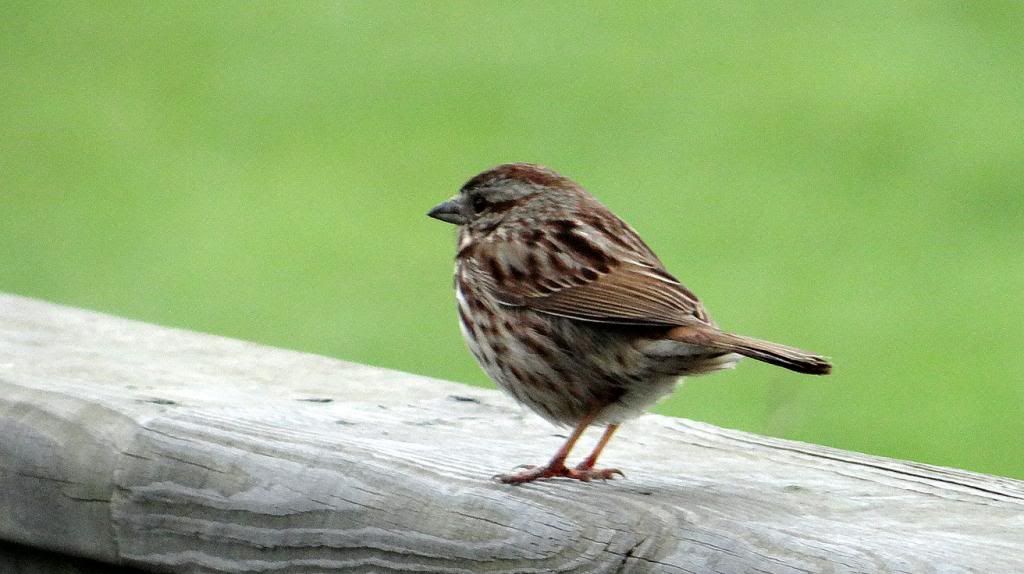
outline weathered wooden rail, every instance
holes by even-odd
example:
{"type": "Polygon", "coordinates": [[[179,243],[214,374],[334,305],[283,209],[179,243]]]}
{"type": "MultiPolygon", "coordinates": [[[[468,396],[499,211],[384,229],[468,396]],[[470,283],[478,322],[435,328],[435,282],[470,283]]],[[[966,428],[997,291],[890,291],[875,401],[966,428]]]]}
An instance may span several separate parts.
{"type": "Polygon", "coordinates": [[[233,572],[716,572],[725,573],[910,572],[1024,572],[1024,482],[869,456],[720,429],[709,425],[652,415],[627,424],[605,454],[606,463],[626,469],[628,479],[586,484],[560,480],[512,487],[487,478],[520,462],[544,460],[561,440],[553,429],[495,392],[233,340],[154,326],[13,296],[0,296],[0,540],[0,572],[100,572],[94,561],[122,566],[116,571],[233,572]]]}

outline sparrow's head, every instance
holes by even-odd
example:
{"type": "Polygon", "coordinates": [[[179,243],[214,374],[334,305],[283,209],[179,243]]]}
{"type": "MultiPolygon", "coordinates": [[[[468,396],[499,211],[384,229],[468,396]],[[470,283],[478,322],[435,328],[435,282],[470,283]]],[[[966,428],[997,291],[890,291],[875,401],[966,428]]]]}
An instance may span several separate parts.
{"type": "Polygon", "coordinates": [[[498,166],[476,175],[463,185],[457,195],[434,207],[427,215],[436,219],[461,226],[465,225],[473,229],[486,230],[495,228],[513,208],[520,207],[540,196],[571,192],[577,192],[580,188],[571,180],[545,167],[527,163],[511,163],[498,166]]]}

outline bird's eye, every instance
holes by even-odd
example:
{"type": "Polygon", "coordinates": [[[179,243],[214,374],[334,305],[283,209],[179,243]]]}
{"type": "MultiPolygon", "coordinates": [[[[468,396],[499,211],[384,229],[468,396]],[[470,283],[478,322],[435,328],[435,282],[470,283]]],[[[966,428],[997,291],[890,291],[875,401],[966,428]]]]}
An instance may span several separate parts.
{"type": "Polygon", "coordinates": [[[471,205],[474,213],[478,214],[484,211],[488,207],[488,203],[481,195],[477,195],[471,198],[471,205]]]}

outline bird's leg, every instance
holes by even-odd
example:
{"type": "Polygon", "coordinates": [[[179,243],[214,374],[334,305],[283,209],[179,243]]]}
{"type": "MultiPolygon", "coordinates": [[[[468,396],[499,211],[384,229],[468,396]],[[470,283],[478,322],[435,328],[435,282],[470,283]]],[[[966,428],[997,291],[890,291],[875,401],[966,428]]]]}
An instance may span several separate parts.
{"type": "Polygon", "coordinates": [[[495,479],[508,484],[519,484],[539,479],[560,476],[566,476],[572,478],[578,478],[571,475],[574,471],[565,466],[565,461],[573,447],[586,429],[596,417],[599,411],[595,411],[581,419],[565,442],[556,453],[546,466],[526,466],[524,470],[514,473],[495,475],[495,479]]]}
{"type": "Polygon", "coordinates": [[[620,476],[625,476],[619,469],[595,469],[594,467],[601,453],[619,426],[618,424],[609,424],[591,453],[572,470],[578,473],[587,473],[589,476],[585,480],[596,478],[607,479],[613,478],[616,474],[620,476]]]}
{"type": "Polygon", "coordinates": [[[606,479],[611,478],[616,474],[623,475],[616,469],[594,469],[593,466],[597,458],[618,425],[609,425],[605,431],[593,453],[578,466],[574,468],[565,467],[565,461],[573,447],[586,429],[595,419],[599,411],[596,411],[580,420],[569,437],[546,466],[528,466],[520,472],[496,475],[495,479],[508,484],[519,484],[543,478],[563,477],[586,481],[596,478],[606,479]]]}

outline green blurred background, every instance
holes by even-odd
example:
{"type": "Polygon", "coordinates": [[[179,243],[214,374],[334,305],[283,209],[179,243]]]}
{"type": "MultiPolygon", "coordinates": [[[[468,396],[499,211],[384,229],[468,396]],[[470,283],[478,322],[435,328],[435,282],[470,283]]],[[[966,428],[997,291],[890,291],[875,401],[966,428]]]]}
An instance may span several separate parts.
{"type": "Polygon", "coordinates": [[[491,385],[462,346],[450,284],[455,230],[423,215],[478,171],[506,160],[542,162],[578,180],[640,231],[673,272],[701,296],[717,321],[730,329],[831,354],[837,369],[831,378],[802,377],[747,361],[733,372],[692,380],[656,410],[716,424],[851,449],[1024,478],[1024,321],[1024,55],[1022,3],[987,2],[731,3],[373,2],[338,3],[214,2],[4,2],[0,34],[0,290],[116,314],[480,385],[491,385]]]}

